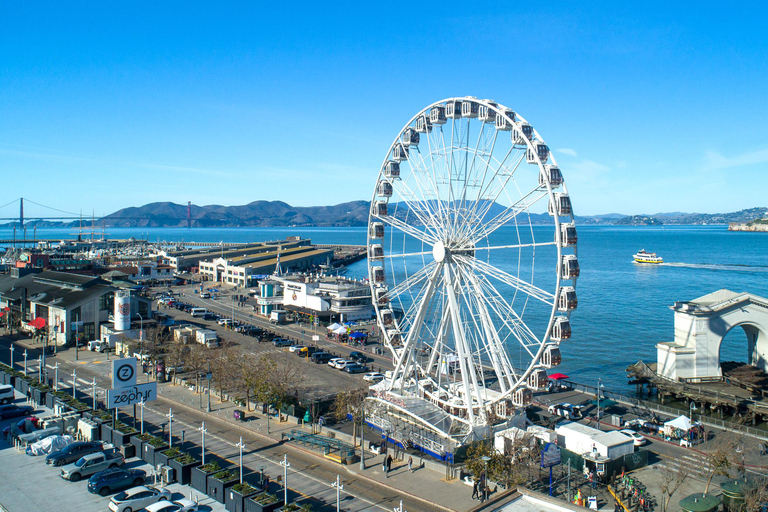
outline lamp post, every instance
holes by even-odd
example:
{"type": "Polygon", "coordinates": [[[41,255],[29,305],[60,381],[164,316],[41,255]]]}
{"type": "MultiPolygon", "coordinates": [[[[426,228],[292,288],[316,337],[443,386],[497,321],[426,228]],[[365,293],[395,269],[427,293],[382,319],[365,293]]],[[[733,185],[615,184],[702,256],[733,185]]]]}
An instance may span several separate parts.
{"type": "Polygon", "coordinates": [[[25,378],[27,375],[27,363],[28,353],[26,349],[25,349],[23,354],[24,356],[24,372],[25,378]]]}
{"type": "Polygon", "coordinates": [[[603,386],[601,382],[601,378],[598,378],[598,383],[596,392],[597,408],[597,416],[596,420],[597,424],[597,429],[600,430],[600,390],[603,386]]]}
{"type": "Polygon", "coordinates": [[[169,408],[169,413],[165,416],[170,419],[169,420],[169,437],[168,442],[169,440],[169,448],[172,448],[172,425],[173,419],[174,417],[172,412],[172,408],[169,408]]]}
{"type": "Polygon", "coordinates": [[[287,460],[287,454],[284,454],[284,460],[279,463],[284,469],[284,478],[283,482],[284,490],[284,504],[287,505],[289,504],[288,499],[287,475],[287,469],[292,466],[290,464],[287,460]]]}
{"type": "Polygon", "coordinates": [[[240,442],[235,446],[239,447],[239,458],[240,474],[239,483],[242,484],[243,482],[243,450],[245,446],[242,439],[241,435],[240,440],[240,442]]]}
{"type": "Polygon", "coordinates": [[[340,477],[337,473],[337,477],[336,481],[331,483],[331,487],[336,489],[337,498],[336,511],[340,512],[340,491],[343,490],[343,484],[340,483],[340,477]]]}
{"type": "Polygon", "coordinates": [[[205,465],[205,435],[207,431],[205,427],[205,422],[203,421],[201,427],[197,430],[201,431],[202,437],[202,465],[205,465]]]}
{"type": "Polygon", "coordinates": [[[207,383],[207,407],[206,412],[210,413],[211,411],[211,404],[210,391],[211,377],[212,377],[210,369],[210,362],[208,362],[208,370],[206,375],[207,383]]]}
{"type": "Polygon", "coordinates": [[[43,369],[43,359],[41,354],[38,358],[38,364],[39,362],[38,371],[38,381],[42,383],[43,383],[43,379],[42,375],[43,369]]]}
{"type": "Polygon", "coordinates": [[[143,436],[144,432],[144,413],[145,403],[143,397],[139,404],[140,406],[140,432],[143,436]]]}
{"type": "Polygon", "coordinates": [[[14,369],[14,365],[13,356],[15,348],[13,343],[11,343],[10,346],[10,365],[11,369],[14,369]]]}
{"type": "Polygon", "coordinates": [[[364,441],[364,407],[362,402],[361,405],[361,419],[360,442],[360,446],[361,450],[360,459],[360,470],[366,470],[365,462],[364,441]]]}
{"type": "Polygon", "coordinates": [[[96,382],[95,377],[94,377],[91,384],[92,384],[92,398],[93,402],[92,404],[92,408],[95,412],[96,408],[96,382]]]}
{"type": "Polygon", "coordinates": [[[488,463],[491,459],[491,457],[485,455],[480,458],[484,463],[484,468],[483,491],[483,501],[487,500],[488,477],[488,463]]]}
{"type": "Polygon", "coordinates": [[[73,398],[76,398],[76,369],[73,369],[72,376],[72,394],[73,398]]]}

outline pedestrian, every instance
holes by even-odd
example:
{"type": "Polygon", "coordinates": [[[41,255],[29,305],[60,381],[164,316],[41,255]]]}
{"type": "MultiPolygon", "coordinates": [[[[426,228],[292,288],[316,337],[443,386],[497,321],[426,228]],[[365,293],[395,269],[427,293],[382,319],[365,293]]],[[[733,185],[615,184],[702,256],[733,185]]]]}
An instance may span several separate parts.
{"type": "Polygon", "coordinates": [[[391,455],[388,455],[386,461],[387,461],[386,466],[387,478],[388,476],[389,471],[390,472],[392,465],[393,460],[391,455]]]}
{"type": "Polygon", "coordinates": [[[408,468],[409,472],[413,472],[413,460],[412,456],[409,456],[408,463],[408,468]]]}
{"type": "Polygon", "coordinates": [[[382,463],[382,471],[386,473],[387,471],[387,460],[386,451],[383,452],[384,456],[382,463]]]}
{"type": "Polygon", "coordinates": [[[592,488],[596,488],[596,485],[595,476],[594,472],[590,472],[589,475],[588,480],[592,487],[592,488]]]}
{"type": "Polygon", "coordinates": [[[479,485],[477,480],[474,480],[473,486],[472,499],[479,499],[478,486],[479,485]]]}

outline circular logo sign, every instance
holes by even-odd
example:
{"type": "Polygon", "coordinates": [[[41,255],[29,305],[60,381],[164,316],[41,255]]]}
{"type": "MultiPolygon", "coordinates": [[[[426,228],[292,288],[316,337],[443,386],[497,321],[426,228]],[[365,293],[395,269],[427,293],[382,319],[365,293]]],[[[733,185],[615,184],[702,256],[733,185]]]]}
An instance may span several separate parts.
{"type": "Polygon", "coordinates": [[[128,316],[130,313],[130,304],[128,303],[124,303],[126,304],[121,304],[119,307],[119,313],[124,316],[128,316]]]}
{"type": "Polygon", "coordinates": [[[118,367],[117,372],[117,379],[122,382],[126,382],[131,381],[134,375],[134,367],[130,364],[125,364],[118,367]]]}

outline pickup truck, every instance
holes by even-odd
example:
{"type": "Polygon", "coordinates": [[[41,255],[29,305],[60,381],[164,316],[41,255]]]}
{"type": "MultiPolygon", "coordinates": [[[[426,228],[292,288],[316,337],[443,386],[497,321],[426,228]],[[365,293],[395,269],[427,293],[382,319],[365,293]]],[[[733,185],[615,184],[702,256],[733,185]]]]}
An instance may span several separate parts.
{"type": "Polygon", "coordinates": [[[80,480],[85,476],[89,476],[100,471],[110,468],[118,467],[124,463],[124,457],[118,452],[99,452],[83,456],[74,463],[62,467],[60,474],[63,479],[75,482],[80,480]]]}

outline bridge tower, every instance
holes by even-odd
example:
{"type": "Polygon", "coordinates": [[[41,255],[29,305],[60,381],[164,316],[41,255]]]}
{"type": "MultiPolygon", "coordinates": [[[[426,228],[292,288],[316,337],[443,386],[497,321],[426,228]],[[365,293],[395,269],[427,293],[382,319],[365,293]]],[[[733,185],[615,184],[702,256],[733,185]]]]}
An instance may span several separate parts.
{"type": "Polygon", "coordinates": [[[191,228],[191,201],[188,201],[187,210],[187,227],[190,228],[191,228]]]}
{"type": "Polygon", "coordinates": [[[24,225],[24,207],[23,198],[24,197],[20,198],[20,206],[19,225],[20,229],[23,229],[24,225]]]}

